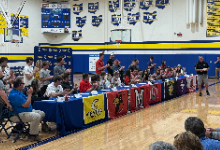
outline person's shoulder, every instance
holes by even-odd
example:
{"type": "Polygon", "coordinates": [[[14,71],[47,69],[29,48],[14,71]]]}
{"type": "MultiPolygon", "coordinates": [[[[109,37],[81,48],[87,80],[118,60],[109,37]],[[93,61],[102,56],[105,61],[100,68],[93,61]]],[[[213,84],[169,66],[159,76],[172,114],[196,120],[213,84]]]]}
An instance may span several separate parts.
{"type": "Polygon", "coordinates": [[[54,69],[57,69],[58,67],[58,65],[56,65],[55,64],[54,69]]]}

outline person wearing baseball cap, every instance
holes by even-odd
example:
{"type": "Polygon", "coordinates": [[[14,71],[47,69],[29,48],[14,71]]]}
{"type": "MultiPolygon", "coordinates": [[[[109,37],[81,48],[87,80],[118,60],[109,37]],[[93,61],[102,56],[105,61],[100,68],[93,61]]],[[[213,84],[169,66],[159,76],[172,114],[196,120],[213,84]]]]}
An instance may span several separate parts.
{"type": "Polygon", "coordinates": [[[108,74],[111,74],[109,75],[113,76],[113,70],[114,58],[114,54],[113,51],[110,55],[110,58],[107,62],[108,65],[109,63],[109,67],[107,68],[108,74]]]}
{"type": "Polygon", "coordinates": [[[120,63],[120,61],[116,59],[114,62],[113,66],[112,70],[113,68],[113,72],[119,71],[117,72],[119,72],[119,76],[121,81],[124,82],[123,79],[124,70],[125,66],[121,66],[120,63]]]}

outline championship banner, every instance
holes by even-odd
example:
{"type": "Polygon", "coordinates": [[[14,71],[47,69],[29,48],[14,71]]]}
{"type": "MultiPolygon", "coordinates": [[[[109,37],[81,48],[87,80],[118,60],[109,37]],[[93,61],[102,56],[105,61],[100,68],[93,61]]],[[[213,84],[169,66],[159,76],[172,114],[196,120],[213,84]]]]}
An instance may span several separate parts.
{"type": "Polygon", "coordinates": [[[79,41],[82,37],[82,30],[77,31],[73,30],[75,31],[72,31],[72,40],[77,41],[79,41]]]}
{"type": "Polygon", "coordinates": [[[140,3],[140,8],[144,10],[148,10],[150,6],[151,7],[153,4],[153,0],[141,0],[140,3]]]}
{"type": "Polygon", "coordinates": [[[73,7],[73,13],[77,15],[79,15],[83,10],[83,3],[79,4],[74,4],[73,7]]]}
{"type": "Polygon", "coordinates": [[[127,90],[123,90],[121,91],[107,92],[108,107],[109,117],[111,119],[113,119],[122,115],[126,114],[128,110],[128,94],[127,90]]]}
{"type": "Polygon", "coordinates": [[[28,30],[29,26],[27,25],[29,24],[28,21],[29,23],[28,19],[29,21],[28,16],[22,15],[20,15],[20,29],[22,30],[21,35],[21,36],[25,36],[28,37],[29,35],[28,30]]]}
{"type": "Polygon", "coordinates": [[[4,15],[0,14],[0,34],[4,34],[4,28],[7,28],[7,24],[6,19],[2,16],[4,15]]]}
{"type": "Polygon", "coordinates": [[[140,14],[138,11],[136,14],[128,13],[127,18],[127,20],[130,25],[135,25],[139,20],[140,22],[140,14]]]}
{"type": "Polygon", "coordinates": [[[136,4],[135,5],[135,0],[124,0],[124,10],[129,11],[130,11],[134,8],[136,4]]]}
{"type": "Polygon", "coordinates": [[[99,2],[95,2],[97,3],[88,3],[88,12],[91,13],[95,14],[96,12],[99,8],[99,2]]]}
{"type": "Polygon", "coordinates": [[[112,15],[111,20],[113,21],[111,21],[114,26],[119,26],[119,25],[121,22],[121,14],[119,15],[112,15]]]}
{"type": "Polygon", "coordinates": [[[80,28],[82,28],[86,23],[86,16],[82,17],[76,17],[76,25],[80,28]]]}
{"type": "Polygon", "coordinates": [[[190,93],[196,91],[196,76],[191,76],[186,78],[187,82],[187,92],[190,93]]]}
{"type": "Polygon", "coordinates": [[[113,1],[115,0],[111,0],[110,2],[109,0],[109,11],[112,12],[116,12],[117,10],[118,8],[119,10],[119,0],[113,1]]]}
{"type": "Polygon", "coordinates": [[[169,4],[169,0],[156,0],[156,7],[160,8],[158,9],[163,9],[169,4]]]}
{"type": "Polygon", "coordinates": [[[84,124],[88,124],[105,118],[104,101],[104,95],[102,94],[98,94],[100,95],[97,95],[86,97],[83,98],[84,108],[84,124]]]}
{"type": "Polygon", "coordinates": [[[156,83],[152,85],[147,84],[149,85],[145,85],[149,88],[147,88],[148,90],[146,97],[147,97],[148,104],[156,103],[157,102],[161,101],[161,85],[160,83],[156,83]]]}
{"type": "Polygon", "coordinates": [[[179,78],[177,81],[177,96],[179,96],[184,95],[187,91],[187,83],[186,78],[179,78]]]}
{"type": "Polygon", "coordinates": [[[150,13],[152,12],[144,12],[143,15],[143,22],[147,24],[151,24],[150,25],[155,21],[158,19],[156,19],[157,15],[157,11],[153,11],[155,12],[150,13]]]}
{"type": "Polygon", "coordinates": [[[170,99],[176,97],[177,91],[175,90],[177,90],[176,86],[177,88],[176,84],[176,80],[174,79],[170,80],[165,82],[165,89],[164,87],[165,91],[165,99],[170,99]]]}
{"type": "Polygon", "coordinates": [[[99,26],[102,22],[102,15],[98,15],[100,16],[92,16],[92,25],[96,27],[100,27],[99,26]]]}

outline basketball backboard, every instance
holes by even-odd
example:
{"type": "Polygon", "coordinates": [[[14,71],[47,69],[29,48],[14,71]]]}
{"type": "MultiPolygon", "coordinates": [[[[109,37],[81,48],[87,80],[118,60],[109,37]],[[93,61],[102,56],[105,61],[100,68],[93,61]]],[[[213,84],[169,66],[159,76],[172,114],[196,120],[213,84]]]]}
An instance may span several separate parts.
{"type": "Polygon", "coordinates": [[[121,42],[131,42],[131,29],[114,29],[116,30],[111,30],[111,38],[110,42],[115,42],[117,40],[121,40],[121,42]]]}
{"type": "Polygon", "coordinates": [[[22,39],[21,34],[22,30],[20,29],[9,28],[5,28],[4,31],[4,42],[11,42],[16,43],[13,41],[16,41],[18,43],[22,43],[22,39]]]}

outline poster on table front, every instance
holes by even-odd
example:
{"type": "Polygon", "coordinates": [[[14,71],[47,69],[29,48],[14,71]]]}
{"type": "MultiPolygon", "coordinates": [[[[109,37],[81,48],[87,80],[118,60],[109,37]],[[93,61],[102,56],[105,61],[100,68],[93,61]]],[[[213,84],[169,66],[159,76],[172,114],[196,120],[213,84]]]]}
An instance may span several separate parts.
{"type": "Polygon", "coordinates": [[[147,97],[146,95],[148,103],[149,104],[155,103],[161,101],[161,83],[156,83],[152,85],[147,84],[149,85],[146,85],[148,90],[147,93],[147,97]]]}
{"type": "Polygon", "coordinates": [[[186,78],[181,78],[177,80],[177,96],[179,96],[184,95],[187,91],[187,83],[186,78]]]}
{"type": "Polygon", "coordinates": [[[176,80],[174,79],[170,80],[169,80],[165,82],[165,99],[170,99],[176,97],[177,92],[176,89],[177,91],[176,86],[176,80]]]}
{"type": "Polygon", "coordinates": [[[96,62],[99,58],[99,55],[92,54],[94,55],[89,55],[89,72],[92,73],[96,73],[96,62]]]}
{"type": "Polygon", "coordinates": [[[83,98],[84,112],[84,124],[88,124],[105,118],[104,101],[104,95],[102,94],[98,94],[100,95],[97,95],[86,97],[83,98]]]}

